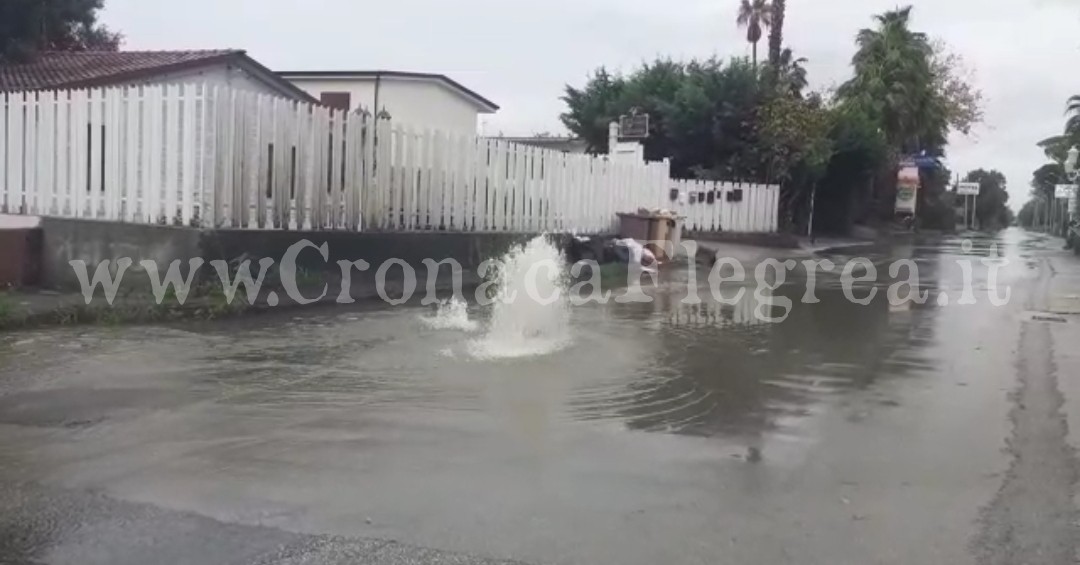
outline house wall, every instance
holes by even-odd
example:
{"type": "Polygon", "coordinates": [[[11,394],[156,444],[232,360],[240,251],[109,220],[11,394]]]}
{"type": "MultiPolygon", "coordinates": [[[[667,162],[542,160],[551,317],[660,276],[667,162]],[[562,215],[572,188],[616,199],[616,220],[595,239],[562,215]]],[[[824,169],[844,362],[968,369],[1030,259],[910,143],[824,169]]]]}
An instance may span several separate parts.
{"type": "MultiPolygon", "coordinates": [[[[379,106],[389,113],[394,123],[411,125],[417,127],[469,133],[477,133],[479,112],[476,106],[457,93],[439,83],[423,79],[409,79],[398,77],[383,77],[380,82],[379,93],[379,106]]],[[[351,111],[361,107],[373,110],[375,102],[375,79],[288,79],[317,99],[322,92],[349,92],[351,96],[351,111]]]]}
{"type": "Polygon", "coordinates": [[[240,67],[226,63],[217,63],[195,69],[191,69],[148,77],[133,84],[179,84],[202,83],[213,86],[229,87],[234,89],[278,96],[285,94],[256,78],[240,67]]]}

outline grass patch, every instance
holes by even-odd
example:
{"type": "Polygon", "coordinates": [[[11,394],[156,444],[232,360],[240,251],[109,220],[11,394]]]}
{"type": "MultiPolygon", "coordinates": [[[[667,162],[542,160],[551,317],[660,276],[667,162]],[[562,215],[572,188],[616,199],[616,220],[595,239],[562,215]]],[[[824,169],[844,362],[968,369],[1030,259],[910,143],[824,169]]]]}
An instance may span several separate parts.
{"type": "Polygon", "coordinates": [[[15,304],[9,293],[6,291],[0,291],[0,328],[11,322],[14,317],[15,311],[15,304]]]}

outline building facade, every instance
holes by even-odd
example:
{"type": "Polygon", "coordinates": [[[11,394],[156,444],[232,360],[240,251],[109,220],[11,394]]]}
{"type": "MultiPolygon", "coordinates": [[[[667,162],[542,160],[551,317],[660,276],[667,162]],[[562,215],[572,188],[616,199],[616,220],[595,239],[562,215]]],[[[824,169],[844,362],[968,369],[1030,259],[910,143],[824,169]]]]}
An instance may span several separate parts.
{"type": "Polygon", "coordinates": [[[291,82],[324,104],[351,111],[362,109],[373,112],[378,111],[389,115],[394,122],[418,127],[473,134],[477,132],[480,114],[492,114],[499,109],[496,104],[444,75],[393,71],[300,71],[279,73],[280,77],[291,82]]]}

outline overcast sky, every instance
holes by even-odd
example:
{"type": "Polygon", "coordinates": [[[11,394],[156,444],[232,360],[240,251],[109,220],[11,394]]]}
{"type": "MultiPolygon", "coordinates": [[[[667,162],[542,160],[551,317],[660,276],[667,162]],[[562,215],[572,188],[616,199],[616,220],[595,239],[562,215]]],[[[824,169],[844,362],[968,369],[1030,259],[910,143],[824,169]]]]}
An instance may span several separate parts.
{"type": "MultiPolygon", "coordinates": [[[[743,32],[734,25],[737,0],[540,0],[392,0],[107,0],[103,21],[126,35],[126,49],[183,49],[242,48],[275,70],[400,70],[445,73],[499,104],[502,110],[485,120],[485,133],[513,135],[564,131],[557,118],[563,107],[559,99],[565,84],[583,85],[589,72],[600,65],[625,70],[661,55],[677,58],[748,55],[743,32]]],[[[955,139],[949,149],[950,168],[963,172],[976,167],[998,168],[1008,176],[1012,207],[1017,208],[1027,197],[1031,172],[1045,160],[1035,142],[1060,131],[1066,97],[1080,91],[1080,0],[922,0],[915,3],[914,27],[944,40],[968,62],[986,99],[986,122],[972,137],[955,139]]],[[[806,57],[813,89],[827,89],[847,78],[857,30],[872,24],[870,16],[897,6],[892,0],[788,0],[785,36],[798,55],[806,57]]]]}

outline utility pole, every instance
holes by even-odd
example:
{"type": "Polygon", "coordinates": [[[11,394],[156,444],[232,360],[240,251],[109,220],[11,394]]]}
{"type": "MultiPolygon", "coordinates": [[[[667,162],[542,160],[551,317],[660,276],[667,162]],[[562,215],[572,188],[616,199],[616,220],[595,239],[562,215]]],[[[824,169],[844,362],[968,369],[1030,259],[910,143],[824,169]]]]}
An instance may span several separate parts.
{"type": "Polygon", "coordinates": [[[973,206],[972,204],[973,212],[973,218],[972,222],[975,228],[975,229],[979,229],[979,225],[977,213],[977,204],[978,194],[973,195],[973,206]]]}

